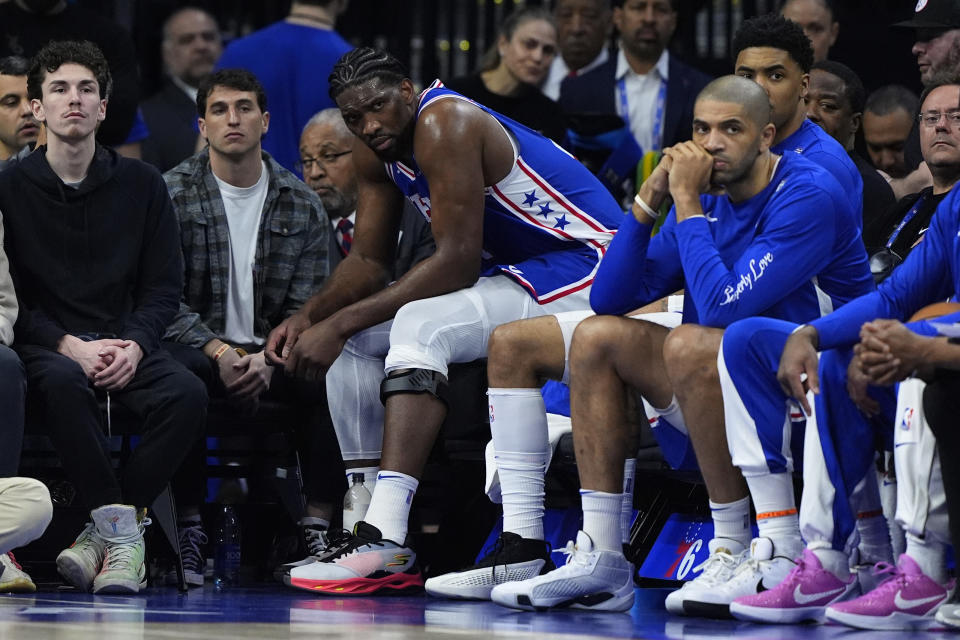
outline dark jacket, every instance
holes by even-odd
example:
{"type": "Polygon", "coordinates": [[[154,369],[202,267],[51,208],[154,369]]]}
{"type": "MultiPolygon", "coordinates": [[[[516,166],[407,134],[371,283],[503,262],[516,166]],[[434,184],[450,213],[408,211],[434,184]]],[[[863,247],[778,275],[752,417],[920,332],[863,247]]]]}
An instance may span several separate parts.
{"type": "Polygon", "coordinates": [[[142,143],[142,156],[144,160],[155,166],[162,172],[169,170],[194,154],[199,134],[196,127],[197,115],[197,104],[168,78],[162,90],[152,96],[141,104],[141,112],[151,135],[142,143]]]}
{"type": "MultiPolygon", "coordinates": [[[[700,91],[711,81],[711,77],[681,62],[672,53],[668,59],[668,83],[663,128],[663,148],[691,138],[694,102],[700,91]]],[[[618,57],[617,52],[612,52],[606,62],[585,74],[564,79],[561,85],[559,102],[565,114],[617,114],[616,99],[616,73],[618,57]]]]}
{"type": "Polygon", "coordinates": [[[65,185],[48,164],[43,146],[0,175],[0,204],[6,232],[5,245],[21,307],[15,328],[16,342],[54,349],[65,334],[100,333],[136,341],[146,355],[158,348],[162,332],[177,311],[181,289],[180,250],[172,207],[161,175],[152,167],[139,161],[121,157],[112,150],[98,145],[85,180],[76,188],[65,185]]]}

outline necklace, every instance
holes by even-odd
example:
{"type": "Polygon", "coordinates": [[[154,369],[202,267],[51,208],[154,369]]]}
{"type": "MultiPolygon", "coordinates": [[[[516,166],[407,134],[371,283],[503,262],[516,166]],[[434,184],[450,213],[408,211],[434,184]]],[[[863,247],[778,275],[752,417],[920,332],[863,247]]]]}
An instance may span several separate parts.
{"type": "Polygon", "coordinates": [[[332,20],[326,17],[317,16],[313,14],[293,12],[288,15],[288,18],[292,18],[327,26],[332,28],[334,24],[332,20]]]}

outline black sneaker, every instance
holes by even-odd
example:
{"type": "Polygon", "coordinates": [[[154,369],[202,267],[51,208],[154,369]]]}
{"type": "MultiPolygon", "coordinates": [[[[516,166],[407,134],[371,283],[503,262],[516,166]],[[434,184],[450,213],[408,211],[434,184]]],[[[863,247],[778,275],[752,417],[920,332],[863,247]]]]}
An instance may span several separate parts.
{"type": "Polygon", "coordinates": [[[428,579],[424,585],[427,593],[432,596],[458,599],[489,600],[491,590],[497,585],[507,582],[525,580],[554,570],[555,566],[550,557],[550,545],[543,540],[525,539],[514,533],[504,532],[500,536],[491,551],[476,564],[460,572],[454,572],[428,579]]]}
{"type": "Polygon", "coordinates": [[[289,586],[290,571],[294,568],[307,565],[324,557],[333,549],[337,547],[349,534],[344,530],[329,530],[313,525],[301,525],[301,531],[307,552],[307,556],[300,560],[279,565],[274,572],[275,579],[289,586]]]}
{"type": "MultiPolygon", "coordinates": [[[[179,523],[179,545],[183,566],[185,582],[189,586],[203,586],[204,580],[205,561],[202,546],[207,544],[208,537],[200,523],[192,524],[179,523]]],[[[176,568],[167,572],[165,579],[166,584],[173,585],[178,583],[176,568]]]]}

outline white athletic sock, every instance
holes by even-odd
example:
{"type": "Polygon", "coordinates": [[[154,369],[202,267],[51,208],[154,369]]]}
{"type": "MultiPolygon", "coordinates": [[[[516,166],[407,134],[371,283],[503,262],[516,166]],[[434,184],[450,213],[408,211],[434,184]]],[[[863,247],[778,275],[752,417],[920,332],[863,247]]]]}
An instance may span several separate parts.
{"type": "MultiPolygon", "coordinates": [[[[369,467],[348,467],[346,470],[346,475],[348,486],[353,484],[352,479],[353,474],[363,474],[364,478],[363,482],[365,487],[372,495],[377,481],[377,477],[380,471],[379,465],[369,467]]],[[[350,460],[345,462],[350,465],[350,460]]]]}
{"type": "Polygon", "coordinates": [[[617,494],[580,489],[583,515],[583,531],[592,539],[595,549],[622,552],[620,519],[622,499],[622,494],[617,494]]]}
{"type": "Polygon", "coordinates": [[[752,532],[750,524],[750,497],[745,498],[729,503],[716,503],[711,500],[709,504],[714,525],[714,537],[733,540],[745,547],[749,546],[752,536],[752,532]]]}
{"type": "Polygon", "coordinates": [[[364,521],[380,530],[383,539],[392,541],[402,546],[407,535],[409,513],[412,501],[419,483],[416,478],[396,471],[384,470],[378,474],[376,489],[373,493],[364,521]]]}
{"type": "Polygon", "coordinates": [[[535,388],[489,388],[488,393],[490,408],[490,425],[500,483],[504,518],[503,531],[514,533],[524,538],[543,540],[544,478],[549,458],[549,448],[546,413],[541,392],[535,388]]]}
{"type": "Polygon", "coordinates": [[[774,473],[757,476],[753,476],[746,479],[756,510],[756,515],[759,531],[759,536],[768,538],[773,542],[775,555],[793,559],[801,555],[803,546],[799,525],[798,513],[795,502],[792,475],[788,473],[774,473]]]}
{"type": "Polygon", "coordinates": [[[846,553],[834,549],[830,547],[824,547],[822,548],[810,548],[811,552],[817,557],[824,569],[830,572],[839,579],[845,582],[850,578],[849,558],[846,553]]]}
{"type": "Polygon", "coordinates": [[[878,471],[878,485],[882,508],[888,527],[893,558],[898,558],[906,549],[905,533],[900,524],[896,522],[895,515],[897,504],[897,480],[893,462],[893,452],[884,452],[885,460],[885,471],[878,471]]]}
{"type": "Polygon", "coordinates": [[[945,549],[944,545],[933,540],[920,538],[908,532],[906,536],[906,554],[916,561],[923,573],[939,584],[944,585],[947,581],[947,576],[945,564],[945,549]]]}
{"type": "Polygon", "coordinates": [[[623,494],[621,506],[621,517],[620,521],[621,529],[621,541],[624,545],[629,544],[631,530],[633,510],[634,485],[636,460],[633,456],[624,460],[624,466],[623,494]]]}

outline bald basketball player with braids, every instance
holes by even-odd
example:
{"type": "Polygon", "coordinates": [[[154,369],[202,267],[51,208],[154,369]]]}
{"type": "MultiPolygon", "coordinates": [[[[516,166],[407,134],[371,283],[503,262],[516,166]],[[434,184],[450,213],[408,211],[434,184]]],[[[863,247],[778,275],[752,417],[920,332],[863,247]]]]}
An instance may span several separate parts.
{"type": "MultiPolygon", "coordinates": [[[[401,64],[389,53],[362,47],[342,56],[329,78],[330,91],[355,139],[353,153],[360,195],[352,250],[313,299],[272,333],[266,345],[270,360],[308,381],[326,374],[332,416],[349,415],[350,419],[334,419],[339,439],[355,442],[380,469],[367,514],[348,538],[316,562],[290,570],[290,586],[340,596],[419,588],[423,581],[407,539],[407,521],[413,494],[447,409],[445,401],[448,364],[485,357],[490,332],[503,322],[589,307],[589,287],[623,212],[604,188],[580,163],[547,139],[435,82],[418,94],[401,64]],[[431,221],[437,251],[387,287],[405,196],[431,221]]],[[[538,572],[553,569],[544,541],[530,541],[537,548],[538,572]]]]}

